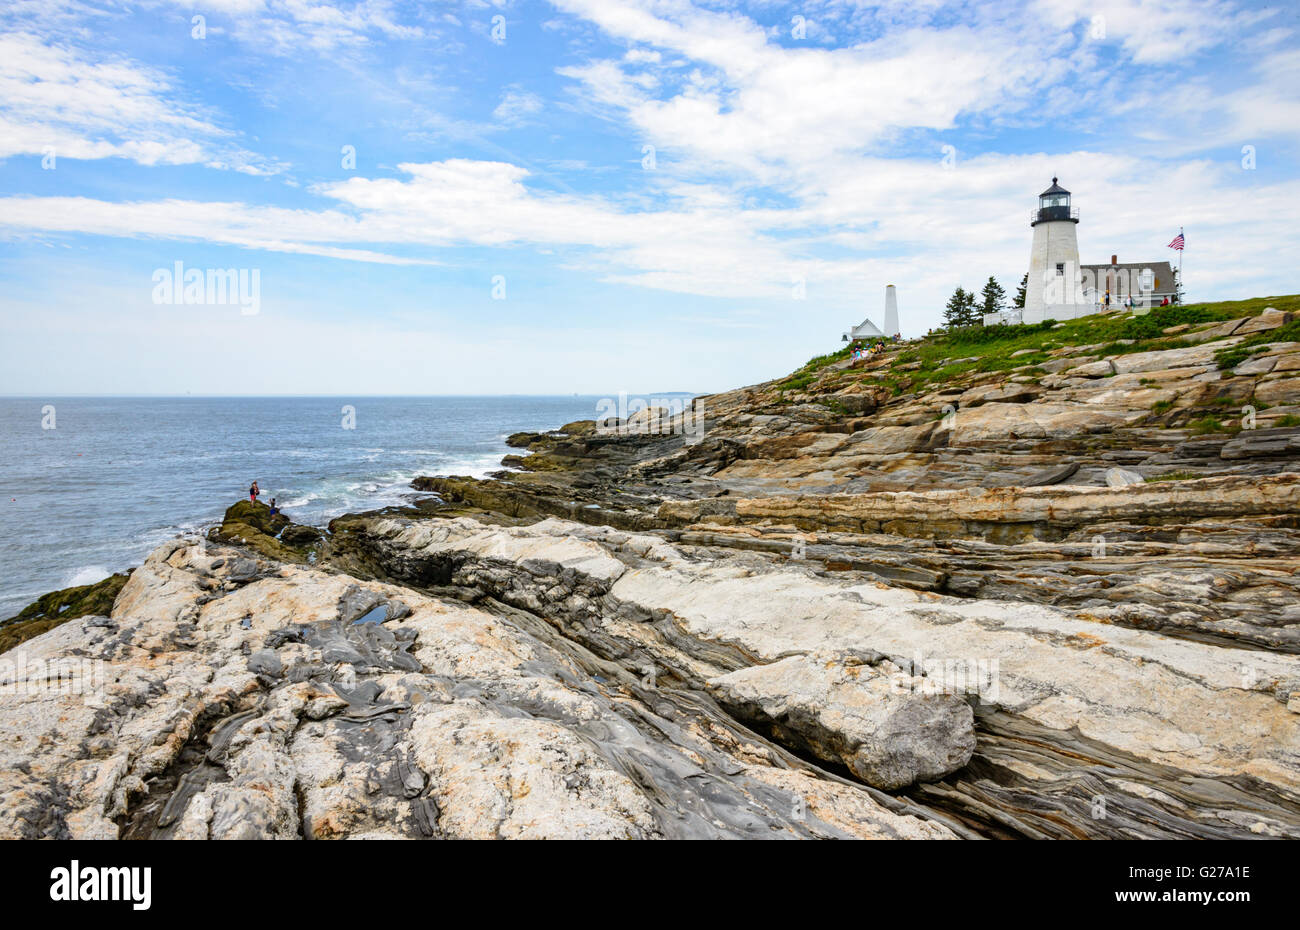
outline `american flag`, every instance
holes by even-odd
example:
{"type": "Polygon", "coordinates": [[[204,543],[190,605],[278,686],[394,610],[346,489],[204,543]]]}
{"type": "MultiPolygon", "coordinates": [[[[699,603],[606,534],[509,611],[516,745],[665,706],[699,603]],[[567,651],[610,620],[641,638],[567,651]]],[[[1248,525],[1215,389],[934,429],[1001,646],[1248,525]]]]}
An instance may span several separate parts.
{"type": "Polygon", "coordinates": [[[1168,247],[1177,250],[1182,251],[1184,248],[1185,241],[1183,233],[1181,233],[1169,243],[1168,247]]]}

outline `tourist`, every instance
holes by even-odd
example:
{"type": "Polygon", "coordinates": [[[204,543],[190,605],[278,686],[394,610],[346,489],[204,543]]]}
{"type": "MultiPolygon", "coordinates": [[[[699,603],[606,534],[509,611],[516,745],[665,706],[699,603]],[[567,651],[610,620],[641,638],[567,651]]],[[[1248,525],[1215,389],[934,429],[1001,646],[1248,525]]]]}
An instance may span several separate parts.
{"type": "Polygon", "coordinates": [[[257,503],[257,498],[260,493],[257,481],[254,481],[249,488],[250,502],[257,503]]]}
{"type": "Polygon", "coordinates": [[[1161,307],[1164,307],[1169,305],[1169,301],[1168,297],[1166,297],[1162,299],[1161,307]]]}
{"type": "Polygon", "coordinates": [[[275,497],[273,497],[270,502],[270,515],[274,516],[280,513],[275,497]]]}

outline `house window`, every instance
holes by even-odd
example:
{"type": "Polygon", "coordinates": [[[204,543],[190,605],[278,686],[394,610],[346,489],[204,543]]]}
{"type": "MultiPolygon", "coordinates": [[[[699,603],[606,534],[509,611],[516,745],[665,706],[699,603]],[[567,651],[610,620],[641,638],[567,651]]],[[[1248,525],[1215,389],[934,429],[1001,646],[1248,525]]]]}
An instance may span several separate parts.
{"type": "Polygon", "coordinates": [[[1152,270],[1148,268],[1141,271],[1141,289],[1145,291],[1153,290],[1154,286],[1154,274],[1152,270]]]}
{"type": "Polygon", "coordinates": [[[1064,263],[1056,263],[1056,273],[1059,277],[1064,275],[1064,263]]]}

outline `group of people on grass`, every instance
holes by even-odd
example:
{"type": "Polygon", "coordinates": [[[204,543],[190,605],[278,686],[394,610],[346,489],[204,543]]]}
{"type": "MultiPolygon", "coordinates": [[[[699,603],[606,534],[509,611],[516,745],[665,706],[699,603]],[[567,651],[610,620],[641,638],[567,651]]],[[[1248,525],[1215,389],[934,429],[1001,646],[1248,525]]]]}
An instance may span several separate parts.
{"type": "MultiPolygon", "coordinates": [[[[1121,306],[1126,310],[1131,311],[1137,307],[1137,303],[1131,294],[1125,297],[1121,302],[1121,306]]],[[[1111,297],[1108,290],[1104,295],[1102,299],[1101,305],[1104,310],[1109,310],[1111,303],[1111,297]]],[[[1158,306],[1163,307],[1169,306],[1171,302],[1166,295],[1158,306]]]]}
{"type": "MultiPolygon", "coordinates": [[[[252,482],[249,491],[250,501],[256,504],[258,497],[261,493],[256,480],[252,482]]],[[[271,517],[281,512],[278,507],[276,498],[272,497],[269,505],[271,517]]]]}
{"type": "MultiPolygon", "coordinates": [[[[869,347],[855,342],[852,347],[851,357],[855,360],[882,355],[887,350],[884,339],[875,342],[869,347]]],[[[895,341],[898,337],[893,337],[895,341]]]]}

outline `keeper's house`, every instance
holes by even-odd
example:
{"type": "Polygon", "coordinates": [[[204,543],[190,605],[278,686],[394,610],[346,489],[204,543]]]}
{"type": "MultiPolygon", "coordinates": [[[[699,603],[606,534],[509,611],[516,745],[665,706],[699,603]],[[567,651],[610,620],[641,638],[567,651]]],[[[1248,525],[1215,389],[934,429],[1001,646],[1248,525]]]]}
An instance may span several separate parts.
{"type": "Polygon", "coordinates": [[[1094,282],[1094,292],[1100,296],[1100,309],[1104,309],[1106,294],[1110,297],[1109,307],[1121,308],[1131,296],[1135,304],[1160,305],[1166,297],[1172,303],[1176,295],[1174,270],[1168,261],[1131,263],[1119,263],[1116,255],[1112,255],[1109,264],[1081,265],[1081,277],[1084,282],[1094,282]]]}

